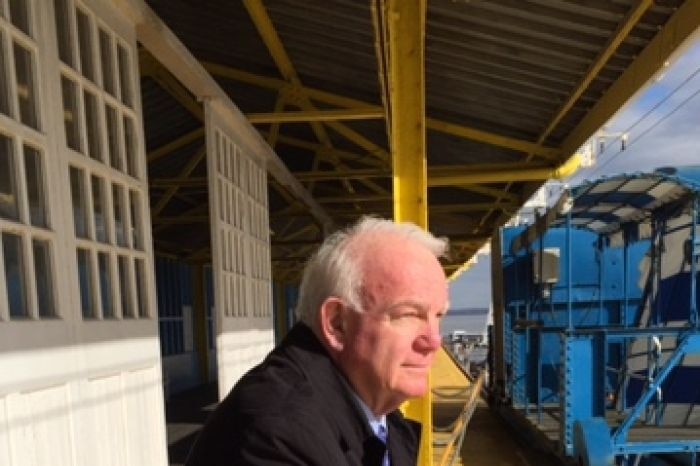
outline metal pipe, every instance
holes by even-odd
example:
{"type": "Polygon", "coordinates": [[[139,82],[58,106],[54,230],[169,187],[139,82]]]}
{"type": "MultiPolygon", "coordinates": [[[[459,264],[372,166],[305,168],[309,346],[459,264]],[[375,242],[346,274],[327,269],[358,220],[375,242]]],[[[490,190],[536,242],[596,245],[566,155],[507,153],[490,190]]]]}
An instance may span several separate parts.
{"type": "Polygon", "coordinates": [[[690,254],[689,254],[691,263],[690,276],[690,320],[692,325],[697,329],[699,325],[698,319],[697,300],[697,273],[696,252],[696,248],[698,244],[697,231],[697,219],[700,206],[699,196],[695,194],[693,201],[691,228],[691,237],[690,254]]]}
{"type": "Polygon", "coordinates": [[[572,241],[571,237],[572,219],[571,211],[569,210],[566,215],[566,238],[567,260],[567,301],[568,323],[568,330],[573,331],[572,286],[573,282],[572,277],[572,241]]]}

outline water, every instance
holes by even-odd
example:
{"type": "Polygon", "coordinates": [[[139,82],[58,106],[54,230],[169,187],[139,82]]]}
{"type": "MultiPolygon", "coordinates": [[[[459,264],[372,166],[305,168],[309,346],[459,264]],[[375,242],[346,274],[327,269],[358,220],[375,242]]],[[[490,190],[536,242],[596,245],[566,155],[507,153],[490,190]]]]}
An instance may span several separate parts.
{"type": "Polygon", "coordinates": [[[455,330],[464,330],[467,334],[474,335],[485,335],[489,317],[489,310],[486,308],[479,308],[475,309],[451,309],[443,319],[441,326],[441,335],[446,336],[455,330]]]}

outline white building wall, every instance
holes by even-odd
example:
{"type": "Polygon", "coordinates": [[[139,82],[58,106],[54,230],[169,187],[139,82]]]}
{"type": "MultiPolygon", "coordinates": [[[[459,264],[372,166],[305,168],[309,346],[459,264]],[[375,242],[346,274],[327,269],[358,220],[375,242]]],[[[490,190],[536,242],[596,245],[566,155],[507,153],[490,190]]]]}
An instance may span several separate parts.
{"type": "Polygon", "coordinates": [[[266,171],[263,157],[238,139],[239,126],[249,124],[242,120],[229,119],[225,104],[217,101],[206,101],[205,108],[211,229],[212,233],[212,257],[217,335],[217,354],[219,393],[222,399],[244,373],[261,361],[274,345],[271,265],[266,171]]]}
{"type": "Polygon", "coordinates": [[[3,68],[0,72],[0,91],[9,97],[10,106],[0,107],[0,163],[10,161],[0,192],[0,301],[0,466],[120,465],[167,465],[163,399],[156,315],[146,169],[137,64],[136,36],[133,25],[105,0],[28,0],[17,2],[0,0],[0,38],[3,68]],[[60,58],[54,6],[64,4],[73,60],[60,58]],[[93,71],[89,77],[80,53],[88,48],[78,40],[77,9],[84,15],[93,71]],[[78,235],[75,225],[78,214],[85,214],[84,231],[78,235]],[[27,147],[36,151],[37,170],[27,160],[27,147]],[[82,173],[81,183],[70,186],[72,173],[82,173]],[[19,14],[26,5],[28,31],[19,14]],[[117,115],[111,128],[106,109],[117,115]],[[42,209],[46,213],[44,221],[34,218],[42,209]],[[39,185],[39,194],[30,194],[32,186],[39,185]],[[85,261],[80,265],[77,254],[82,250],[85,261]],[[94,99],[95,106],[88,110],[87,99],[94,99]],[[101,196],[96,195],[98,185],[104,186],[101,196]],[[63,83],[70,82],[68,95],[63,83]]]}

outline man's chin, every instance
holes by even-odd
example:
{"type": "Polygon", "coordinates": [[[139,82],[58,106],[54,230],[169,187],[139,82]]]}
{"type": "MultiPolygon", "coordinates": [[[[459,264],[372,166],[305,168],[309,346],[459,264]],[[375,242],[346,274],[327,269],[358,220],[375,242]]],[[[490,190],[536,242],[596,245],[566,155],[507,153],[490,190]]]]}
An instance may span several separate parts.
{"type": "Polygon", "coordinates": [[[409,399],[412,398],[418,398],[424,396],[428,390],[427,381],[421,383],[419,382],[413,382],[404,386],[402,392],[405,398],[409,399]]]}

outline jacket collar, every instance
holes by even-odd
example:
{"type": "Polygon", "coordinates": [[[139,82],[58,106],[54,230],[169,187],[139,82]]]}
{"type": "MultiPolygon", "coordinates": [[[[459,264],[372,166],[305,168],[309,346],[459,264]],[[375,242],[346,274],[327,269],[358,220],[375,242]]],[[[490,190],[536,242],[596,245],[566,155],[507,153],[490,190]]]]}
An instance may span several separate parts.
{"type": "MultiPolygon", "coordinates": [[[[292,328],[281,344],[278,350],[284,353],[298,365],[328,411],[335,413],[332,420],[338,430],[342,446],[346,451],[357,450],[359,456],[364,452],[363,465],[380,465],[386,446],[374,435],[348,381],[331,359],[327,352],[311,329],[300,322],[292,328]]],[[[386,420],[389,433],[389,447],[392,459],[392,466],[414,465],[416,461],[418,440],[420,436],[420,424],[406,421],[399,412],[395,411],[387,415],[386,420]]]]}

